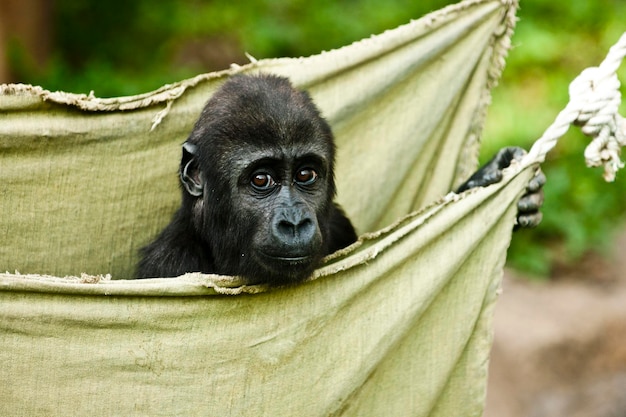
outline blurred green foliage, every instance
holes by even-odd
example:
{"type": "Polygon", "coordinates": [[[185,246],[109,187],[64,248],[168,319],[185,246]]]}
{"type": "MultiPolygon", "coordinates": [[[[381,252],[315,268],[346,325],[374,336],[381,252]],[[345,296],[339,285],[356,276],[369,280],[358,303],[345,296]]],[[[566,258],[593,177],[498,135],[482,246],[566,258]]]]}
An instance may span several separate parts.
{"type": "Polygon", "coordinates": [[[27,60],[20,60],[19,53],[14,54],[13,67],[19,67],[21,78],[53,90],[88,92],[92,90],[100,97],[134,94],[155,89],[166,83],[193,76],[199,73],[226,68],[231,62],[246,63],[245,51],[257,58],[292,56],[305,56],[345,45],[365,37],[397,26],[446,4],[449,0],[423,0],[419,2],[404,0],[386,0],[383,5],[377,0],[318,0],[314,2],[302,0],[244,0],[240,1],[160,0],[106,1],[58,0],[54,10],[55,50],[51,65],[43,71],[26,65],[27,60]],[[185,59],[180,52],[195,44],[197,48],[189,54],[206,54],[207,44],[232,61],[185,59]]]}
{"type": "MultiPolygon", "coordinates": [[[[397,26],[447,4],[448,0],[387,0],[383,2],[376,0],[244,0],[240,1],[162,0],[107,1],[57,0],[54,11],[54,52],[47,68],[34,68],[18,45],[11,48],[11,65],[22,80],[51,89],[85,93],[92,90],[101,97],[135,94],[204,72],[226,68],[229,62],[246,63],[245,51],[258,58],[285,56],[305,56],[338,47],[397,26]],[[212,45],[215,52],[206,51],[206,45],[212,45]]],[[[528,148],[543,132],[567,103],[567,87],[580,71],[601,62],[609,48],[626,29],[626,3],[622,0],[522,0],[518,23],[506,69],[499,87],[495,90],[484,134],[482,155],[485,159],[502,146],[517,145],[528,148]]],[[[538,229],[515,233],[509,256],[510,265],[544,276],[556,265],[575,261],[589,250],[605,250],[615,228],[623,224],[626,216],[626,172],[620,172],[615,184],[604,184],[600,171],[586,169],[582,155],[588,140],[576,129],[571,129],[549,156],[543,168],[548,178],[543,223],[538,229]]],[[[625,71],[622,67],[619,79],[624,80],[625,71]]]]}
{"type": "MultiPolygon", "coordinates": [[[[521,0],[518,22],[506,68],[499,87],[495,89],[483,137],[482,155],[486,157],[502,146],[513,144],[528,148],[542,134],[568,102],[568,84],[585,68],[598,65],[604,58],[609,49],[626,30],[626,2],[619,0],[585,0],[575,1],[521,0]]],[[[541,225],[536,229],[516,232],[512,241],[508,261],[509,265],[545,277],[556,267],[572,264],[589,251],[608,253],[614,235],[626,221],[626,170],[618,172],[616,182],[608,184],[603,181],[601,169],[590,169],[585,166],[583,152],[590,140],[573,126],[550,154],[542,168],[548,179],[545,189],[544,217],[541,225]]],[[[626,78],[626,63],[623,63],[618,74],[623,83],[626,78]]],[[[620,113],[624,116],[626,107],[622,104],[620,113]]]]}

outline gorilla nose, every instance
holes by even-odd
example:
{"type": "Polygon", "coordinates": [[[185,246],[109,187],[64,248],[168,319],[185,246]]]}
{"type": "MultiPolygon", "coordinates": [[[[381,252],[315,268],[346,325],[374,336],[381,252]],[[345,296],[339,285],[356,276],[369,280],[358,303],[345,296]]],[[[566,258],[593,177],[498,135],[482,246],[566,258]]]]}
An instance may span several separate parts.
{"type": "Polygon", "coordinates": [[[297,209],[291,209],[289,210],[284,210],[275,219],[273,231],[275,237],[279,240],[282,245],[304,245],[309,244],[314,237],[316,231],[316,227],[312,218],[307,214],[297,209]]]}
{"type": "Polygon", "coordinates": [[[289,240],[299,240],[306,241],[310,240],[314,232],[314,226],[313,222],[309,217],[296,222],[285,219],[280,220],[277,225],[275,231],[278,237],[289,240]]]}

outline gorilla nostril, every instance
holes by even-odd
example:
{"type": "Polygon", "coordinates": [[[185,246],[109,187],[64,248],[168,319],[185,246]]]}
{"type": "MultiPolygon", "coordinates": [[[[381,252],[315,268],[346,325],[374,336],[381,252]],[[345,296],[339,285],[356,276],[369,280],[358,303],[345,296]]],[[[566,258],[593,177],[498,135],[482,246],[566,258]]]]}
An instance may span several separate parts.
{"type": "Polygon", "coordinates": [[[280,235],[284,236],[295,237],[297,228],[292,222],[286,220],[282,220],[277,224],[277,228],[280,235]]]}
{"type": "Polygon", "coordinates": [[[308,218],[307,218],[303,220],[297,225],[296,231],[298,236],[308,239],[313,235],[315,228],[314,224],[312,220],[308,218]]]}

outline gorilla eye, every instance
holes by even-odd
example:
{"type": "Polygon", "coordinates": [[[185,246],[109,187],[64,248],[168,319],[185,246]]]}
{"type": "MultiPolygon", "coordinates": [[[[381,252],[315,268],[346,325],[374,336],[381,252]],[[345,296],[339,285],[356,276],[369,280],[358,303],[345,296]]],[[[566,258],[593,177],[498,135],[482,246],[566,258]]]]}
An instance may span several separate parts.
{"type": "Polygon", "coordinates": [[[305,168],[298,171],[295,176],[295,182],[301,185],[311,185],[317,180],[318,176],[317,172],[314,169],[305,168]]]}
{"type": "Polygon", "coordinates": [[[273,188],[276,184],[275,180],[268,174],[264,173],[258,173],[253,176],[251,180],[251,184],[255,189],[262,190],[267,190],[273,188]]]}

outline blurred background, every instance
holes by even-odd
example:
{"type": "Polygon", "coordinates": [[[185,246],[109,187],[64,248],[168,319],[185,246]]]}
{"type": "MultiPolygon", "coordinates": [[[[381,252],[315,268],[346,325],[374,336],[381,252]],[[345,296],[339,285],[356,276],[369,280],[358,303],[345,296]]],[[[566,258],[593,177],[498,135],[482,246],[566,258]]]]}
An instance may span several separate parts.
{"type": "MultiPolygon", "coordinates": [[[[626,170],[618,173],[616,183],[604,183],[601,169],[587,170],[582,153],[589,140],[576,129],[570,129],[542,167],[548,178],[543,222],[536,230],[515,232],[504,279],[504,293],[497,307],[486,416],[626,417],[626,170]]],[[[197,74],[228,68],[231,63],[247,63],[246,52],[258,59],[288,56],[306,56],[344,45],[397,26],[451,3],[447,0],[228,0],[131,0],[89,1],[81,0],[0,0],[0,83],[17,82],[40,85],[47,89],[109,97],[142,93],[197,74]]],[[[502,81],[494,91],[484,133],[481,159],[485,160],[501,147],[515,145],[527,148],[542,134],[568,102],[568,84],[586,67],[598,65],[626,29],[626,0],[521,0],[518,24],[502,81]]],[[[626,63],[618,75],[626,81],[626,63]]]]}

